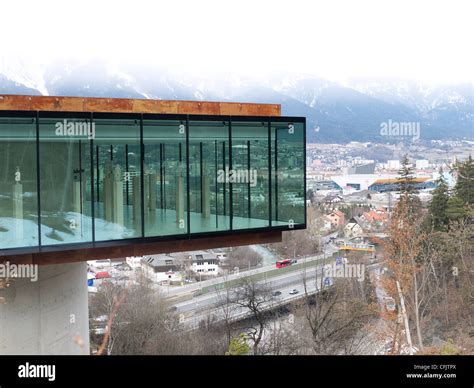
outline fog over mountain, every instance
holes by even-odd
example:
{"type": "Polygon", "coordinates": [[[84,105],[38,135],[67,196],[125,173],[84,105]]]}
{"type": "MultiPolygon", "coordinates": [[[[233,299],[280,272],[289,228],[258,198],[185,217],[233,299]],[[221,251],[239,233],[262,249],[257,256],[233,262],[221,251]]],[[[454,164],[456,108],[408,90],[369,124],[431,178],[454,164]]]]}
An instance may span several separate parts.
{"type": "Polygon", "coordinates": [[[114,65],[105,61],[89,61],[85,62],[56,62],[48,65],[25,63],[0,63],[0,94],[23,94],[69,96],[194,100],[281,103],[283,115],[308,117],[308,142],[333,142],[364,141],[393,142],[399,140],[380,135],[381,122],[418,122],[421,127],[421,140],[474,138],[474,84],[463,84],[439,86],[404,80],[384,80],[356,79],[340,84],[306,74],[291,74],[244,76],[222,73],[192,74],[170,67],[114,65]]]}

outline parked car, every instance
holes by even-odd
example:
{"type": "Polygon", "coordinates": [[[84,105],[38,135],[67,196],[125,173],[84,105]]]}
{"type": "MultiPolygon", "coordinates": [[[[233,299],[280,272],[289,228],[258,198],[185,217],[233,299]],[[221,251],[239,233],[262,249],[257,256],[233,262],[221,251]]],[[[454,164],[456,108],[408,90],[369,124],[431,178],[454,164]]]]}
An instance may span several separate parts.
{"type": "Polygon", "coordinates": [[[273,293],[272,291],[272,296],[277,297],[275,296],[280,296],[281,295],[281,291],[274,291],[273,293]]]}
{"type": "Polygon", "coordinates": [[[299,293],[300,292],[296,289],[292,289],[289,293],[291,295],[295,295],[299,293]]]}

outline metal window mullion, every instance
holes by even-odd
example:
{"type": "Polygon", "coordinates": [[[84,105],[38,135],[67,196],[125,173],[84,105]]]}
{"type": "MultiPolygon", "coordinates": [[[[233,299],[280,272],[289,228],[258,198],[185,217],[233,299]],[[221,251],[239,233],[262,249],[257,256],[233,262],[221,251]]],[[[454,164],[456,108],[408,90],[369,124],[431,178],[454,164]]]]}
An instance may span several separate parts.
{"type": "Polygon", "coordinates": [[[215,154],[215,202],[215,206],[216,224],[216,228],[217,230],[219,226],[218,219],[218,142],[219,141],[215,140],[215,148],[214,146],[215,154]]]}
{"type": "Polygon", "coordinates": [[[129,152],[128,148],[128,144],[125,144],[125,169],[127,177],[125,184],[126,188],[126,201],[127,207],[129,204],[129,181],[130,177],[129,168],[129,158],[128,156],[129,152]]]}
{"type": "Polygon", "coordinates": [[[274,166],[275,172],[275,184],[274,182],[275,191],[274,195],[275,199],[275,221],[278,221],[278,129],[279,128],[275,127],[275,141],[274,145],[275,149],[274,151],[275,155],[275,168],[274,166]]]}
{"type": "MultiPolygon", "coordinates": [[[[80,139],[78,141],[78,145],[79,165],[79,177],[80,205],[81,219],[81,223],[82,225],[83,209],[83,200],[84,202],[83,193],[82,172],[82,143],[80,139]]],[[[74,147],[73,150],[74,152],[74,147]]],[[[81,233],[82,235],[82,230],[81,233]]]]}
{"type": "MultiPolygon", "coordinates": [[[[247,168],[249,176],[250,176],[251,172],[251,167],[250,148],[250,140],[248,140],[247,143],[247,168]]],[[[248,187],[248,217],[250,220],[251,216],[251,185],[250,180],[249,178],[248,187]]]]}
{"type": "Polygon", "coordinates": [[[307,224],[307,206],[306,204],[307,196],[306,189],[307,191],[306,174],[306,162],[307,164],[306,157],[306,118],[303,123],[303,144],[304,168],[303,172],[304,186],[304,218],[305,228],[307,224]]]}
{"type": "Polygon", "coordinates": [[[162,165],[163,171],[162,175],[163,179],[163,209],[166,209],[166,184],[165,186],[166,180],[166,152],[165,143],[163,143],[162,146],[162,165]]]}
{"type": "Polygon", "coordinates": [[[163,197],[164,189],[163,184],[164,186],[163,179],[163,146],[161,142],[160,145],[160,157],[159,155],[160,159],[160,207],[162,212],[164,209],[164,204],[163,197]]]}
{"type": "Polygon", "coordinates": [[[268,181],[269,187],[268,186],[269,191],[269,196],[268,194],[269,202],[269,225],[271,228],[272,224],[272,172],[272,168],[271,147],[271,124],[270,119],[269,117],[267,122],[268,134],[268,138],[267,142],[268,150],[268,177],[269,183],[268,181]]]}
{"type": "Polygon", "coordinates": [[[190,223],[190,175],[189,152],[189,115],[187,115],[186,118],[186,192],[187,196],[186,200],[187,206],[187,230],[188,238],[191,232],[190,223]]]}
{"type": "MultiPolygon", "coordinates": [[[[95,208],[94,175],[94,140],[95,139],[91,138],[90,143],[90,170],[91,178],[90,176],[91,190],[91,208],[92,228],[92,243],[95,244],[95,208]]],[[[91,112],[90,120],[91,122],[90,124],[92,127],[93,123],[93,115],[91,112]]]]}
{"type": "Polygon", "coordinates": [[[41,196],[40,173],[40,139],[39,116],[39,110],[36,113],[36,169],[37,185],[36,183],[37,189],[37,197],[38,229],[38,248],[40,252],[42,245],[41,228],[41,196]]]}
{"type": "MultiPolygon", "coordinates": [[[[232,163],[233,162],[232,157],[233,159],[232,150],[232,119],[230,116],[229,121],[228,135],[229,143],[229,171],[232,171],[233,166],[232,163]]],[[[229,199],[229,218],[230,216],[229,222],[230,230],[233,230],[233,184],[231,180],[229,183],[230,198],[229,199]]]]}
{"type": "Polygon", "coordinates": [[[199,155],[200,175],[200,211],[202,214],[203,208],[203,171],[203,144],[201,141],[199,144],[199,155]]]}
{"type": "MultiPolygon", "coordinates": [[[[227,211],[226,190],[227,186],[226,183],[226,179],[224,179],[223,182],[223,215],[225,216],[227,215],[227,211]]],[[[225,145],[225,141],[223,141],[222,146],[222,159],[223,157],[222,164],[222,168],[225,175],[226,167],[226,156],[225,145]]]]}
{"type": "Polygon", "coordinates": [[[141,237],[145,237],[145,210],[144,189],[144,177],[145,173],[144,168],[144,152],[143,129],[143,116],[141,113],[140,118],[140,154],[141,176],[140,180],[141,192],[141,237]]]}
{"type": "Polygon", "coordinates": [[[100,200],[100,185],[99,180],[100,180],[99,161],[99,145],[97,145],[96,148],[96,169],[97,181],[96,185],[97,191],[97,201],[99,204],[100,200]]]}

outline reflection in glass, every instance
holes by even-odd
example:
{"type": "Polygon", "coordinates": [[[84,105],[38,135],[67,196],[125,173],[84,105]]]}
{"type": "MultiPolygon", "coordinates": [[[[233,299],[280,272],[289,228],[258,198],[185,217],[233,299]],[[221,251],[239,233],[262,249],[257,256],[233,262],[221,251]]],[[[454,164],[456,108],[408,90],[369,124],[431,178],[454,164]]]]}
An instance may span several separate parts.
{"type": "Polygon", "coordinates": [[[39,246],[38,232],[37,189],[36,150],[36,122],[34,118],[14,118],[0,117],[0,124],[0,244],[0,248],[13,248],[39,246]]]}
{"type": "Polygon", "coordinates": [[[232,121],[232,167],[234,179],[233,188],[233,229],[247,229],[263,227],[268,227],[270,222],[269,209],[270,202],[269,181],[268,133],[268,126],[267,122],[242,122],[232,121]]]}
{"type": "Polygon", "coordinates": [[[305,153],[304,134],[304,123],[288,122],[272,122],[271,131],[272,157],[273,170],[272,179],[272,219],[276,221],[272,225],[290,225],[304,224],[305,220],[305,184],[304,157],[305,153]]]}
{"type": "Polygon", "coordinates": [[[196,121],[190,121],[189,128],[189,176],[190,186],[189,190],[191,233],[219,231],[230,229],[230,185],[226,177],[226,173],[229,169],[229,123],[224,121],[196,121]]]}
{"type": "Polygon", "coordinates": [[[191,234],[276,227],[290,228],[301,226],[305,223],[305,125],[303,119],[275,118],[240,118],[200,116],[122,115],[94,114],[94,120],[87,114],[76,114],[72,118],[65,112],[41,116],[37,124],[35,115],[26,113],[21,117],[0,117],[0,249],[42,246],[147,237],[178,236],[191,234]]]}
{"type": "Polygon", "coordinates": [[[140,121],[131,119],[94,119],[95,129],[94,145],[95,149],[95,172],[94,176],[95,192],[95,241],[113,240],[142,237],[142,207],[140,149],[140,121]]]}
{"type": "Polygon", "coordinates": [[[91,196],[90,185],[90,167],[91,163],[90,142],[86,129],[91,125],[87,119],[40,118],[39,133],[40,145],[39,149],[40,163],[41,219],[41,239],[42,245],[52,245],[92,241],[91,196]]]}
{"type": "Polygon", "coordinates": [[[144,146],[145,173],[144,178],[145,198],[145,236],[161,236],[187,233],[187,211],[186,200],[187,196],[186,163],[186,121],[168,120],[144,120],[143,138],[144,146]]]}

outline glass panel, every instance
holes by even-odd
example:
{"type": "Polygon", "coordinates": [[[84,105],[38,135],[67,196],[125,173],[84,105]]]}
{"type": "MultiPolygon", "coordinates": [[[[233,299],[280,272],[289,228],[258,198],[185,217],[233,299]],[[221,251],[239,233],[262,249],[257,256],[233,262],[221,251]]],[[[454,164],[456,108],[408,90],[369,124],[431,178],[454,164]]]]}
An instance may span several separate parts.
{"type": "Polygon", "coordinates": [[[166,120],[144,120],[143,138],[144,144],[145,172],[144,180],[145,194],[145,236],[156,236],[173,235],[187,233],[187,191],[186,168],[186,121],[166,120]]]}
{"type": "Polygon", "coordinates": [[[0,120],[0,245],[0,249],[38,246],[38,222],[37,199],[36,138],[36,123],[34,118],[2,118],[0,120]]]}
{"type": "Polygon", "coordinates": [[[305,198],[304,185],[305,181],[304,160],[304,123],[276,122],[272,122],[272,162],[273,166],[272,183],[272,226],[304,224],[305,219],[305,198]]]}
{"type": "Polygon", "coordinates": [[[232,121],[232,149],[233,213],[233,229],[247,229],[265,227],[269,227],[269,188],[268,143],[268,124],[265,122],[238,122],[232,121]]]}
{"type": "Polygon", "coordinates": [[[41,201],[41,223],[42,245],[51,245],[92,241],[91,195],[90,186],[90,168],[91,164],[90,151],[90,131],[92,127],[89,121],[82,119],[70,119],[40,118],[40,179],[41,201]]]}
{"type": "Polygon", "coordinates": [[[189,179],[190,185],[189,189],[191,233],[208,232],[226,230],[230,230],[230,196],[229,183],[225,177],[225,172],[229,170],[229,127],[228,122],[216,121],[190,121],[189,144],[190,175],[189,179]]]}
{"type": "MultiPolygon", "coordinates": [[[[93,123],[77,118],[64,119],[40,118],[40,141],[41,237],[43,246],[92,241],[92,190],[95,202],[95,241],[103,241],[142,237],[142,211],[144,216],[144,237],[177,235],[207,232],[258,228],[271,226],[287,226],[303,224],[305,220],[304,165],[304,123],[272,121],[269,147],[267,122],[251,121],[237,121],[232,123],[232,142],[229,144],[229,125],[228,121],[191,120],[189,124],[189,188],[186,173],[186,122],[178,120],[145,120],[143,129],[144,141],[144,178],[142,183],[141,175],[140,123],[138,119],[95,119],[93,123]]],[[[0,118],[0,248],[33,247],[38,245],[38,228],[36,152],[36,124],[34,118],[0,118]]]]}
{"type": "Polygon", "coordinates": [[[127,119],[94,119],[95,129],[95,139],[94,143],[95,153],[95,180],[95,237],[96,241],[112,240],[138,237],[142,236],[141,206],[142,208],[141,185],[140,124],[139,120],[127,119]]]}

